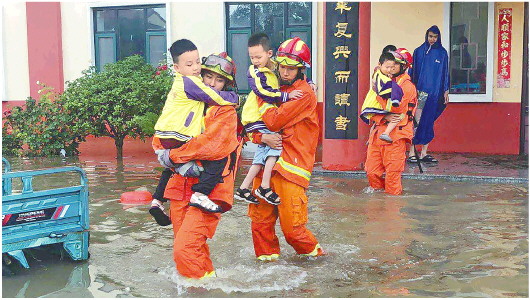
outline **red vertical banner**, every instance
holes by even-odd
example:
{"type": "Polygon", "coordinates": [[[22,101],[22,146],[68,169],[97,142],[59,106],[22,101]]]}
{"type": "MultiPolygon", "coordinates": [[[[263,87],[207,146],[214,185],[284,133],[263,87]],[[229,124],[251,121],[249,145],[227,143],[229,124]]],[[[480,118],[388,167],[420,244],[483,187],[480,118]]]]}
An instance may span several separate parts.
{"type": "Polygon", "coordinates": [[[498,19],[498,50],[497,83],[497,88],[509,88],[510,86],[511,53],[512,41],[512,8],[504,8],[499,10],[498,19]]]}

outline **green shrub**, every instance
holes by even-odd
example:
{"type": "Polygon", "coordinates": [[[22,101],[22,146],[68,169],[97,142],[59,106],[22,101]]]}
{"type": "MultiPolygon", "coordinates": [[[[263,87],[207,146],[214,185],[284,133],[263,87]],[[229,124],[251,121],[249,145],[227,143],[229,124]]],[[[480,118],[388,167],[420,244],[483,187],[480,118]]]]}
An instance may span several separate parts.
{"type": "Polygon", "coordinates": [[[67,82],[67,87],[62,96],[65,102],[66,108],[76,117],[75,129],[97,137],[106,136],[113,138],[117,149],[117,157],[121,158],[123,154],[123,141],[126,136],[144,139],[153,134],[152,127],[145,125],[150,120],[159,115],[171,86],[173,78],[167,66],[155,68],[145,62],[142,57],[135,55],[112,64],[107,64],[102,72],[96,72],[95,66],[83,71],[83,76],[71,82],[67,82]]]}
{"type": "Polygon", "coordinates": [[[103,72],[96,72],[95,66],[83,71],[80,78],[66,82],[66,89],[62,95],[55,94],[52,88],[42,85],[39,102],[29,97],[23,107],[15,107],[4,116],[4,125],[2,129],[3,140],[2,155],[17,155],[38,156],[57,155],[61,149],[65,149],[68,155],[78,155],[78,145],[89,135],[110,137],[114,139],[117,150],[117,158],[123,158],[123,141],[126,136],[143,139],[154,134],[153,127],[163,107],[167,94],[171,87],[173,78],[167,65],[155,68],[148,64],[139,56],[131,56],[115,63],[105,65],[103,72]]]}
{"type": "Polygon", "coordinates": [[[82,133],[75,131],[74,119],[70,113],[65,110],[64,102],[62,100],[53,89],[41,83],[42,88],[39,92],[40,96],[39,101],[29,97],[26,101],[24,106],[15,106],[11,110],[4,113],[4,125],[2,129],[3,145],[2,150],[2,154],[7,156],[11,155],[26,156],[40,156],[59,155],[62,148],[69,156],[78,154],[77,150],[79,143],[85,139],[82,133]]]}

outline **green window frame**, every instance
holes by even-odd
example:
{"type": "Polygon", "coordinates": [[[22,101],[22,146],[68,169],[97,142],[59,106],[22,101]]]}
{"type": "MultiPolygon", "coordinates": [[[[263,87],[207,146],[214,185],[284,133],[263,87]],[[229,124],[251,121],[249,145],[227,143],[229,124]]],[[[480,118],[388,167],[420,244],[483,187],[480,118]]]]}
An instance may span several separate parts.
{"type": "Polygon", "coordinates": [[[247,29],[243,29],[231,30],[227,33],[227,52],[235,61],[237,66],[236,81],[238,85],[238,89],[239,93],[244,93],[246,94],[250,92],[250,90],[247,86],[245,89],[245,82],[248,86],[247,79],[247,71],[250,64],[250,60],[248,54],[247,48],[242,49],[238,49],[238,51],[243,52],[245,56],[239,55],[234,55],[233,46],[234,35],[246,35],[246,41],[251,35],[251,31],[248,27],[247,29]]]}
{"type": "MultiPolygon", "coordinates": [[[[298,3],[298,5],[304,5],[307,7],[305,11],[307,17],[305,22],[300,22],[297,24],[290,23],[290,18],[293,14],[290,10],[291,5],[296,5],[290,2],[225,2],[226,38],[226,50],[231,57],[236,61],[238,72],[243,72],[242,76],[237,74],[236,79],[238,84],[240,93],[250,93],[246,77],[246,73],[250,64],[250,60],[247,53],[246,58],[241,55],[234,54],[233,47],[233,37],[236,35],[247,34],[249,38],[250,35],[258,31],[256,21],[256,5],[261,5],[274,3],[282,7],[283,19],[283,30],[278,34],[284,37],[284,40],[294,37],[292,33],[301,32],[305,33],[308,39],[304,40],[312,50],[312,21],[313,14],[312,9],[313,2],[308,2],[298,3]],[[230,9],[234,5],[250,5],[250,10],[248,13],[250,21],[248,24],[235,26],[231,26],[230,9]]],[[[312,78],[310,67],[306,72],[307,78],[312,78]]],[[[272,44],[274,54],[279,44],[272,44]]],[[[245,52],[247,51],[245,42],[245,52]]],[[[313,57],[312,61],[316,60],[313,57]]]]}
{"type": "Polygon", "coordinates": [[[166,32],[156,31],[158,32],[153,31],[149,31],[147,32],[146,33],[146,58],[147,58],[149,63],[154,64],[155,62],[150,61],[151,54],[151,50],[150,37],[155,36],[162,36],[165,41],[166,41],[166,45],[165,49],[169,48],[167,46],[166,32]]]}
{"type": "Polygon", "coordinates": [[[100,40],[103,39],[110,38],[112,39],[113,47],[113,56],[111,60],[111,61],[115,62],[116,60],[117,54],[116,39],[116,35],[113,33],[96,33],[95,36],[95,51],[96,67],[98,71],[101,69],[100,63],[101,55],[99,51],[100,47],[100,40]]]}
{"type": "Polygon", "coordinates": [[[286,29],[286,36],[290,38],[297,36],[297,35],[292,34],[295,32],[305,32],[310,38],[306,41],[304,40],[311,50],[312,48],[312,40],[311,36],[312,32],[311,28],[305,27],[290,27],[286,29]]]}
{"type": "Polygon", "coordinates": [[[160,28],[153,29],[149,29],[148,12],[149,9],[167,8],[164,4],[158,5],[137,5],[109,7],[95,7],[92,9],[93,15],[93,25],[95,52],[95,65],[97,70],[100,72],[103,66],[101,65],[102,59],[100,51],[100,41],[104,38],[112,38],[113,44],[113,57],[109,60],[108,58],[102,61],[109,62],[115,62],[123,57],[120,58],[120,50],[122,50],[120,43],[120,36],[119,15],[118,11],[129,10],[142,10],[143,17],[143,21],[140,26],[141,27],[137,34],[144,36],[145,40],[141,48],[141,56],[149,63],[155,66],[160,62],[150,62],[151,52],[150,36],[163,36],[164,38],[165,45],[164,49],[167,50],[166,25],[164,25],[164,29],[160,31],[160,28]],[[103,13],[103,12],[113,16],[102,23],[104,28],[98,28],[98,13],[103,13]],[[106,29],[106,21],[110,21],[113,25],[106,29]]]}

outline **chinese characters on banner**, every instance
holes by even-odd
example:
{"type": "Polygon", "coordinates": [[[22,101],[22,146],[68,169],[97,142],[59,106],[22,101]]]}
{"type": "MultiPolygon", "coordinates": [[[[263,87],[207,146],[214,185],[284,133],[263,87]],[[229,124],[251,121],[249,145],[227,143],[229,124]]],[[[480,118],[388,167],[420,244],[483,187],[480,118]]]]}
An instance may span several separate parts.
{"type": "Polygon", "coordinates": [[[498,55],[497,78],[497,88],[510,88],[511,50],[512,28],[512,9],[510,8],[499,9],[498,19],[498,24],[499,28],[498,33],[498,55]]]}
{"type": "Polygon", "coordinates": [[[325,139],[357,139],[358,116],[358,76],[357,72],[358,56],[358,10],[359,4],[350,2],[326,2],[326,25],[325,66],[326,73],[325,96],[325,139]]]}

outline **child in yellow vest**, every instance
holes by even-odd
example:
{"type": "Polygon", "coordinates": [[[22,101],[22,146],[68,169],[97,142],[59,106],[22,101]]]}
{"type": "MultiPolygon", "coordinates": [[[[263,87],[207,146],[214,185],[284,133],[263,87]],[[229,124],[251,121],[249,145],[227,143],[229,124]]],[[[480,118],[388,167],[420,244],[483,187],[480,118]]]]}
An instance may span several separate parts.
{"type": "MultiPolygon", "coordinates": [[[[298,98],[302,96],[302,92],[298,90],[287,93],[281,92],[279,82],[277,76],[274,72],[278,65],[271,59],[272,55],[272,51],[269,38],[265,33],[256,33],[249,38],[248,45],[249,54],[252,64],[249,68],[247,76],[249,85],[252,90],[249,94],[243,107],[241,120],[247,133],[251,135],[255,132],[270,134],[274,133],[269,130],[261,118],[261,114],[258,107],[258,97],[267,102],[273,104],[280,104],[292,99],[298,98]]],[[[263,167],[263,179],[260,187],[254,191],[256,195],[271,204],[276,205],[280,204],[280,200],[278,196],[270,187],[270,179],[272,174],[272,170],[277,160],[281,153],[281,150],[273,149],[265,145],[258,145],[252,164],[244,180],[241,185],[234,194],[234,198],[254,204],[259,204],[259,201],[254,197],[249,189],[253,180],[263,167]]]]}
{"type": "MultiPolygon", "coordinates": [[[[162,155],[164,149],[169,149],[181,147],[188,141],[202,132],[204,115],[207,105],[238,105],[239,97],[235,92],[217,91],[203,83],[201,76],[201,62],[197,48],[192,42],[186,39],[182,39],[173,43],[170,49],[174,64],[175,78],[160,117],[155,126],[155,137],[159,137],[162,148],[156,151],[157,155],[162,155]]],[[[189,204],[209,212],[220,212],[221,208],[210,200],[208,196],[220,180],[228,158],[215,161],[201,161],[202,167],[198,166],[195,162],[189,162],[174,169],[183,176],[199,177],[199,182],[192,187],[193,193],[189,204]]],[[[154,198],[150,212],[161,226],[169,225],[170,221],[164,213],[161,200],[154,198]]],[[[159,184],[165,187],[169,178],[167,174],[161,177],[159,184]]],[[[163,188],[157,188],[157,198],[163,197],[163,188]]],[[[223,63],[221,59],[218,63],[223,63]]]]}
{"type": "MultiPolygon", "coordinates": [[[[363,103],[361,110],[360,118],[368,124],[371,117],[375,114],[387,114],[391,112],[392,107],[399,107],[403,95],[403,91],[396,82],[391,79],[391,71],[393,68],[395,63],[393,54],[389,52],[384,52],[380,57],[379,64],[374,73],[372,78],[373,86],[367,94],[363,103]]],[[[383,140],[391,143],[392,141],[389,135],[392,130],[397,126],[398,122],[393,123],[389,123],[385,131],[378,137],[383,140]]],[[[402,119],[406,116],[402,113],[401,118],[402,119]]]]}

